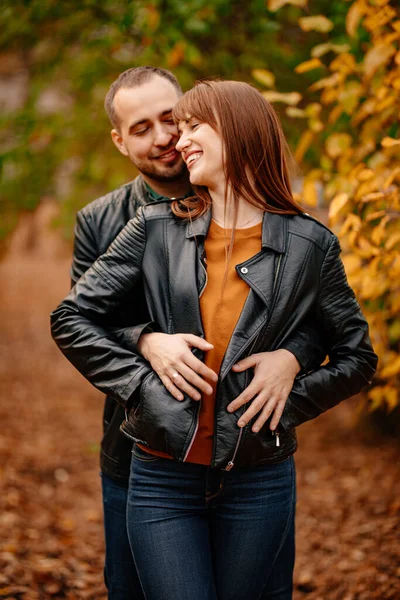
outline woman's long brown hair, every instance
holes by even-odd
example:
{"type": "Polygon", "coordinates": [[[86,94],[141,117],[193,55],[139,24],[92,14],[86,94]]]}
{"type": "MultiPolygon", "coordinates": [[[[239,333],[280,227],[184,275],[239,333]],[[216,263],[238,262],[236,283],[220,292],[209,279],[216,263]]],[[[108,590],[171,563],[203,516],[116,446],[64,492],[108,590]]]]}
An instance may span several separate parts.
{"type": "MultiPolygon", "coordinates": [[[[232,81],[202,81],[182,96],[173,110],[174,121],[184,121],[192,117],[213,127],[222,137],[224,149],[224,169],[227,182],[231,189],[234,203],[234,228],[236,223],[238,205],[240,197],[265,212],[292,215],[304,212],[293,199],[290,182],[289,167],[291,156],[278,118],[272,106],[259,91],[247,83],[232,81]]],[[[211,208],[211,198],[206,187],[194,186],[196,196],[172,202],[172,210],[177,217],[194,219],[206,213],[211,208]]]]}

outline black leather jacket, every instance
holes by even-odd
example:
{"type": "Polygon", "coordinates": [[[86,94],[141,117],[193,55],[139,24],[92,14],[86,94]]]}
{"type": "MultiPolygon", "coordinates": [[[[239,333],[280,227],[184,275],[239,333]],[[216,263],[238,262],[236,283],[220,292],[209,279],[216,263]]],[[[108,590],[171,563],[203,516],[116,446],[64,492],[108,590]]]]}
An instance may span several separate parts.
{"type": "MultiPolygon", "coordinates": [[[[294,427],[318,415],[347,397],[356,393],[371,380],[376,367],[377,358],[371,347],[367,324],[348,285],[339,256],[340,250],[337,238],[326,228],[307,216],[283,216],[266,214],[263,222],[262,251],[236,268],[238,273],[250,286],[249,295],[226,352],[221,368],[216,401],[215,433],[212,466],[222,468],[252,465],[283,460],[297,449],[294,427]],[[266,425],[258,434],[252,433],[249,425],[241,431],[237,426],[238,414],[228,414],[225,406],[248,385],[251,372],[235,373],[230,369],[235,362],[252,353],[290,346],[294,333],[310,328],[310,321],[329,343],[329,363],[297,378],[280,423],[280,446],[266,425]]],[[[143,290],[151,319],[166,333],[187,332],[203,336],[198,297],[206,283],[204,239],[208,230],[210,214],[189,223],[175,218],[167,201],[143,207],[106,252],[80,280],[69,295],[52,314],[52,332],[55,340],[68,359],[97,387],[127,408],[127,420],[121,425],[125,434],[155,449],[165,451],[181,462],[187,456],[196,428],[199,404],[186,397],[181,403],[171,397],[149,365],[141,356],[124,346],[109,330],[111,312],[118,311],[122,299],[130,292],[134,301],[143,290]]]]}
{"type": "MultiPolygon", "coordinates": [[[[124,227],[136,214],[139,207],[149,203],[151,199],[142,178],[138,176],[135,180],[95,200],[79,211],[76,218],[73,259],[71,269],[71,281],[72,287],[101,254],[102,255],[124,227]]],[[[100,453],[100,467],[102,472],[113,479],[124,484],[128,483],[130,469],[132,441],[120,432],[120,426],[124,418],[124,408],[108,395],[105,400],[103,415],[103,434],[100,453]]],[[[110,311],[108,322],[110,326],[121,328],[121,332],[135,343],[149,318],[144,300],[136,293],[134,299],[130,293],[124,300],[123,304],[117,312],[110,311]],[[129,327],[142,322],[143,326],[129,327]]]]}

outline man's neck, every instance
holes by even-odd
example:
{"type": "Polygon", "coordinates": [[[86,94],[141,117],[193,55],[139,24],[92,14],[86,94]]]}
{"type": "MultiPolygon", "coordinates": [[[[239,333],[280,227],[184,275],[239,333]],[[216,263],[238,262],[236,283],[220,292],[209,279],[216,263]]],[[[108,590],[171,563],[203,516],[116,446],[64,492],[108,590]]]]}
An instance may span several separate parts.
{"type": "Polygon", "coordinates": [[[167,198],[181,198],[189,194],[191,190],[189,179],[185,172],[185,175],[181,179],[169,182],[163,182],[155,180],[147,176],[148,175],[141,174],[143,179],[147,185],[151,188],[158,194],[167,198]]]}

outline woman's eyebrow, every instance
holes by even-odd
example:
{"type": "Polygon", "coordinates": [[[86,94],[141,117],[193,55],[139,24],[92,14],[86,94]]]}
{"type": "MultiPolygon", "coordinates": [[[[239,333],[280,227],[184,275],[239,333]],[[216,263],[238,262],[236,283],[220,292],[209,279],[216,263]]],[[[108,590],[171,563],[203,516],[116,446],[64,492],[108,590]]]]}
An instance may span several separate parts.
{"type": "Polygon", "coordinates": [[[189,122],[188,118],[183,120],[183,119],[179,121],[177,127],[179,135],[180,134],[182,134],[182,130],[180,125],[181,123],[185,123],[188,124],[189,122]]]}

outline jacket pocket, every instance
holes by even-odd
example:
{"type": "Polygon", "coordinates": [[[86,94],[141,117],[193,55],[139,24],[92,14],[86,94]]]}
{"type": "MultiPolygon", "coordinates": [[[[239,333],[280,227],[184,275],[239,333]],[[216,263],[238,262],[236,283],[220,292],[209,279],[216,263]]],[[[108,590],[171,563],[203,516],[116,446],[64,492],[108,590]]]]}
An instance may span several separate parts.
{"type": "Polygon", "coordinates": [[[124,424],[123,430],[132,437],[145,443],[149,448],[167,453],[179,461],[183,460],[185,449],[189,443],[191,434],[193,430],[193,424],[197,418],[198,403],[185,396],[183,401],[178,401],[169,393],[156,373],[152,371],[144,379],[138,391],[138,403],[133,405],[128,415],[128,422],[124,424]]]}

